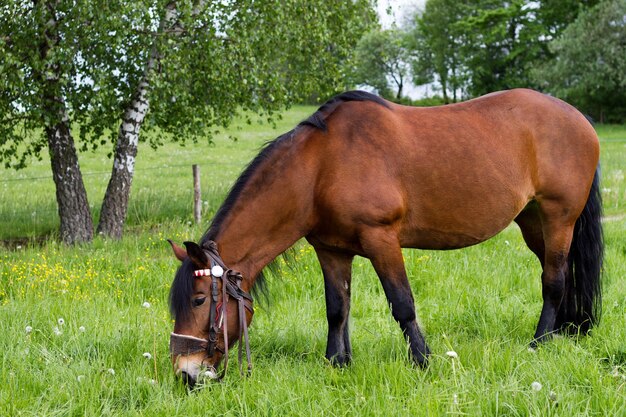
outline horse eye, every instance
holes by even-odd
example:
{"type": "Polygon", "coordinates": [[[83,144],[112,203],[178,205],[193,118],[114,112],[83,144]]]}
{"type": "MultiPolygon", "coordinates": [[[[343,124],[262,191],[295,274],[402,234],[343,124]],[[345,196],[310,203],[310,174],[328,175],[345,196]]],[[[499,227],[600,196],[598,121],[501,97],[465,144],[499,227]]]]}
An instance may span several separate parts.
{"type": "Polygon", "coordinates": [[[207,297],[203,297],[199,298],[195,298],[193,301],[193,306],[196,307],[200,306],[201,305],[205,302],[206,298],[207,297]]]}

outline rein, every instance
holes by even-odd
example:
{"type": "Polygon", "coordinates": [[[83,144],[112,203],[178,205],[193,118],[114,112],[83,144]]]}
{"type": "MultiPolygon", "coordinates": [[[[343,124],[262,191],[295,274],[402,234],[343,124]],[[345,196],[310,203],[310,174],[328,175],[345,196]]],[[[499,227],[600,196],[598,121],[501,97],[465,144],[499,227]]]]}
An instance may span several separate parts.
{"type": "Polygon", "coordinates": [[[209,335],[208,340],[186,335],[171,333],[170,340],[170,354],[175,355],[188,355],[202,351],[206,351],[209,357],[213,356],[216,350],[224,355],[224,367],[218,379],[222,379],[226,372],[228,364],[229,354],[227,306],[230,297],[236,300],[238,305],[239,335],[239,346],[238,357],[240,374],[244,376],[242,359],[243,353],[243,344],[245,342],[247,366],[247,374],[251,372],[252,366],[247,323],[245,313],[246,308],[253,314],[253,297],[241,288],[242,274],[226,267],[217,250],[216,242],[210,241],[204,244],[203,248],[208,256],[211,268],[194,271],[194,277],[211,276],[211,299],[209,313],[209,335]],[[218,336],[221,332],[225,343],[223,349],[217,345],[218,336]],[[220,300],[219,281],[222,281],[221,302],[220,300]]]}

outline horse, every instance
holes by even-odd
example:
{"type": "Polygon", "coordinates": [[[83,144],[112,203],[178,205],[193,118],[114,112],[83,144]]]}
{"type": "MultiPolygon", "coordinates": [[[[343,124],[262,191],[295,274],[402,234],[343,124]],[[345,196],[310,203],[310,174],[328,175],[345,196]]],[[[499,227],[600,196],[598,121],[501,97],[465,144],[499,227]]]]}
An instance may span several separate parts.
{"type": "Polygon", "coordinates": [[[175,321],[169,344],[175,373],[191,386],[204,377],[220,378],[216,371],[223,359],[222,377],[227,368],[229,347],[238,341],[240,368],[244,343],[250,369],[248,329],[253,314],[251,290],[265,266],[303,237],[313,246],[323,273],[328,331],[326,357],[333,365],[347,365],[352,357],[348,322],[351,290],[351,266],[355,254],[369,259],[378,275],[393,316],[408,343],[410,357],[418,366],[426,366],[430,351],[416,320],[414,300],[400,248],[444,250],[468,247],[491,238],[514,221],[519,225],[524,241],[540,262],[543,305],[531,346],[544,341],[556,332],[585,334],[599,322],[601,310],[601,278],[603,251],[599,173],[599,141],[592,125],[577,109],[560,100],[526,88],[488,94],[465,102],[435,107],[412,107],[395,104],[367,92],[349,91],[334,97],[289,132],[266,144],[238,178],[199,243],[185,242],[184,248],[170,241],[174,254],[181,262],[170,291],[170,309],[175,321]]]}

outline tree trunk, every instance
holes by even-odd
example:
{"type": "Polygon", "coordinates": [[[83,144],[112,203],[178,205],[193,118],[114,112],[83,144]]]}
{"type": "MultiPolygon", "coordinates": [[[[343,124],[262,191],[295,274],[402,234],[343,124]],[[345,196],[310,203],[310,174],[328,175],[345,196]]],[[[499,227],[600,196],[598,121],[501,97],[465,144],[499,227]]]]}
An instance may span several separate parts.
{"type": "MultiPolygon", "coordinates": [[[[123,228],[126,218],[131,187],[134,174],[135,160],[137,153],[140,129],[149,108],[148,91],[152,74],[158,63],[158,52],[157,41],[155,36],[143,75],[131,100],[126,108],[119,131],[115,149],[112,172],[103,201],[97,233],[119,240],[123,234],[123,228]]],[[[172,27],[177,21],[176,1],[170,1],[165,8],[165,14],[158,29],[159,35],[167,28],[172,27]]]]}
{"type": "Polygon", "coordinates": [[[457,95],[458,81],[456,67],[456,62],[453,58],[451,66],[451,73],[452,77],[451,84],[453,95],[453,103],[457,103],[457,95]]]}
{"type": "Polygon", "coordinates": [[[396,98],[398,101],[401,100],[403,91],[403,82],[401,76],[400,79],[397,85],[398,89],[397,91],[396,98]]]}
{"type": "Polygon", "coordinates": [[[82,178],[76,151],[70,131],[67,118],[63,118],[63,120],[54,126],[45,128],[47,136],[53,176],[56,187],[56,196],[60,221],[60,237],[64,243],[73,244],[92,241],[93,237],[93,225],[86,192],[82,178]]]}
{"type": "Polygon", "coordinates": [[[58,47],[60,40],[58,29],[58,20],[56,15],[58,2],[54,1],[41,3],[34,0],[33,7],[41,7],[43,28],[43,36],[40,40],[39,47],[39,54],[41,61],[44,65],[43,70],[35,71],[34,74],[41,84],[41,95],[43,111],[43,125],[47,138],[53,176],[56,187],[56,196],[60,221],[60,236],[63,242],[73,244],[92,241],[93,235],[93,225],[86,192],[82,178],[77,155],[70,129],[70,123],[62,90],[61,80],[63,70],[54,53],[54,49],[58,47]]]}
{"type": "Polygon", "coordinates": [[[139,138],[139,131],[149,107],[147,96],[148,82],[142,79],[135,97],[125,111],[123,121],[120,127],[115,149],[112,172],[103,201],[97,232],[106,236],[118,239],[122,237],[128,206],[128,202],[133,178],[139,138]]]}
{"type": "Polygon", "coordinates": [[[441,76],[441,72],[440,74],[440,82],[443,96],[444,104],[448,104],[450,103],[449,98],[447,92],[447,79],[445,76],[441,76]]]}

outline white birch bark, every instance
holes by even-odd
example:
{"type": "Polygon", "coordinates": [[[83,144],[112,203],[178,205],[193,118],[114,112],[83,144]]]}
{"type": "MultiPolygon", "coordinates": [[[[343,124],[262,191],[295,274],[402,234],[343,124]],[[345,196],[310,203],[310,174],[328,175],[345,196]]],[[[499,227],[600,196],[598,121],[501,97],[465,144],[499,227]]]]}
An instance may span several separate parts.
{"type": "Polygon", "coordinates": [[[153,42],[143,75],[129,104],[124,113],[118,136],[114,154],[112,173],[104,198],[97,233],[117,239],[122,237],[132,182],[134,176],[135,164],[141,127],[149,108],[148,92],[151,79],[158,63],[159,53],[156,37],[177,23],[178,17],[175,2],[170,2],[166,7],[165,13],[153,42]]]}

